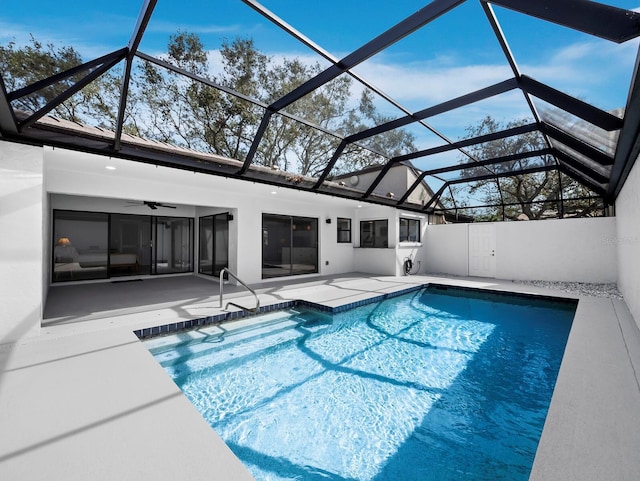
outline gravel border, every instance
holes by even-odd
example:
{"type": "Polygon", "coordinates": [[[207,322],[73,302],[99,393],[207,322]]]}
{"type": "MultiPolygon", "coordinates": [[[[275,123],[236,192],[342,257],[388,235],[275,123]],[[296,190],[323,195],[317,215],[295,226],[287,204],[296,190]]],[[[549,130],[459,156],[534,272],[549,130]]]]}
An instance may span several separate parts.
{"type": "Polygon", "coordinates": [[[604,298],[619,299],[624,299],[618,289],[616,283],[593,284],[589,283],[571,282],[539,281],[513,281],[514,283],[552,289],[573,294],[604,298]]]}

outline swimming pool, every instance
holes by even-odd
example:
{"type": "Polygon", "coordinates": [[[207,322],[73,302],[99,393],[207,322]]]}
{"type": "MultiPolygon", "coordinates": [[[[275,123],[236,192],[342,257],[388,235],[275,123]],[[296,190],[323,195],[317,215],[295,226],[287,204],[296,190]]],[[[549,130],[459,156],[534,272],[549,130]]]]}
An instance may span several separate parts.
{"type": "Polygon", "coordinates": [[[198,410],[258,480],[377,480],[528,480],[575,310],[575,304],[435,287],[428,288],[332,315],[305,308],[265,314],[247,322],[223,324],[180,335],[152,339],[145,344],[198,410]]]}

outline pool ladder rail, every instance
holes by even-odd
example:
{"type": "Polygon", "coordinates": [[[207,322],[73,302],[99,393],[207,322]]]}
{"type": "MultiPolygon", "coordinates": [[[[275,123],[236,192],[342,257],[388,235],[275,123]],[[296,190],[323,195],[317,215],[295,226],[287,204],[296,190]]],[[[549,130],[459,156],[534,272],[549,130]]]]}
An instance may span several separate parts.
{"type": "Polygon", "coordinates": [[[252,289],[245,283],[235,274],[227,268],[223,268],[220,272],[220,277],[219,275],[220,282],[219,286],[220,298],[220,308],[224,307],[223,306],[223,297],[224,275],[225,272],[232,277],[245,288],[252,293],[255,298],[256,302],[255,308],[249,308],[232,302],[228,302],[224,308],[226,311],[230,305],[234,306],[248,312],[253,313],[257,313],[260,307],[260,302],[256,292],[252,289]]]}

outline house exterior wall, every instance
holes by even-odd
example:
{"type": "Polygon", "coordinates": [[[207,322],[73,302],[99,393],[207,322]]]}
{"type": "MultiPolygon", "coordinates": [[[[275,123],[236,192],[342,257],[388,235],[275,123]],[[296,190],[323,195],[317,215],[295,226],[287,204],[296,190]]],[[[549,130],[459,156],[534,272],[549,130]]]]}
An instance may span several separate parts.
{"type": "Polygon", "coordinates": [[[230,267],[246,283],[258,283],[262,281],[262,213],[313,217],[318,219],[319,233],[319,274],[328,275],[355,271],[353,244],[337,244],[337,217],[352,218],[352,240],[355,240],[357,202],[323,196],[321,203],[315,194],[208,175],[107,158],[81,153],[45,148],[47,171],[47,191],[53,195],[53,208],[141,214],[150,214],[146,206],[125,207],[127,200],[153,200],[177,205],[178,209],[164,212],[154,211],[159,215],[185,216],[196,218],[214,213],[229,212],[235,216],[230,223],[230,267]],[[105,170],[107,164],[116,167],[116,170],[105,170]],[[326,223],[326,219],[331,219],[331,224],[326,223]]]}
{"type": "MultiPolygon", "coordinates": [[[[398,165],[391,168],[372,193],[385,197],[390,192],[394,194],[394,199],[400,199],[406,192],[408,188],[416,181],[417,177],[411,169],[404,165],[398,165]]],[[[377,170],[372,172],[362,172],[357,174],[358,179],[358,183],[355,188],[366,190],[374,181],[378,176],[381,171],[377,170]]],[[[422,200],[430,198],[430,196],[426,189],[422,186],[414,190],[409,197],[408,201],[416,204],[420,204],[422,200]]],[[[349,184],[348,178],[346,181],[349,184]]]]}
{"type": "MultiPolygon", "coordinates": [[[[612,241],[616,234],[616,217],[600,218],[550,220],[529,222],[508,222],[494,223],[496,231],[496,279],[566,281],[600,283],[617,281],[617,249],[612,241]]],[[[464,276],[469,274],[468,224],[429,225],[426,236],[425,247],[421,253],[427,272],[464,276]]]]}
{"type": "Polygon", "coordinates": [[[394,209],[383,206],[367,206],[366,204],[361,207],[356,209],[355,221],[352,227],[354,243],[354,271],[370,274],[391,275],[396,275],[395,262],[396,233],[394,225],[395,216],[394,209]],[[387,220],[388,224],[388,248],[364,248],[360,247],[360,222],[371,220],[387,220]]]}
{"type": "Polygon", "coordinates": [[[618,286],[625,299],[628,307],[636,322],[640,327],[640,161],[636,161],[616,201],[617,231],[610,241],[618,247],[618,286]]]}
{"type": "MultiPolygon", "coordinates": [[[[127,200],[154,200],[178,205],[179,209],[172,210],[166,214],[197,218],[219,212],[231,212],[235,218],[230,224],[230,267],[245,282],[254,284],[262,282],[262,213],[313,217],[318,219],[319,237],[319,275],[332,275],[357,271],[371,274],[388,275],[402,275],[402,262],[408,256],[415,258],[419,245],[398,244],[398,222],[401,215],[420,218],[423,234],[428,222],[427,216],[418,216],[391,208],[304,192],[189,172],[57,149],[45,148],[46,163],[48,172],[46,188],[53,196],[54,209],[74,209],[137,214],[150,214],[146,206],[125,207],[127,200]],[[359,248],[360,221],[388,219],[388,249],[359,248]],[[352,243],[337,243],[337,217],[352,219],[352,243]],[[106,165],[114,166],[117,170],[105,170],[106,165]]],[[[402,183],[406,183],[406,169],[395,169],[402,178],[402,183]]]]}
{"type": "Polygon", "coordinates": [[[410,273],[415,275],[425,273],[425,268],[423,265],[421,253],[425,245],[426,234],[429,220],[429,216],[399,211],[396,211],[396,220],[395,225],[399,226],[399,218],[415,219],[420,221],[420,242],[400,242],[395,250],[396,256],[395,262],[396,270],[396,275],[405,275],[404,264],[406,259],[411,259],[413,266],[410,273]]]}
{"type": "MultiPolygon", "coordinates": [[[[392,192],[395,194],[395,198],[399,198],[406,190],[406,184],[407,180],[406,176],[405,169],[392,168],[385,176],[382,180],[376,187],[373,192],[381,196],[386,196],[387,193],[392,192]]],[[[380,172],[378,171],[357,174],[358,179],[358,183],[355,188],[366,190],[378,176],[380,172]]]]}
{"type": "Polygon", "coordinates": [[[43,158],[42,149],[35,147],[4,142],[0,151],[0,233],[0,265],[0,344],[15,341],[39,333],[45,288],[44,284],[43,247],[46,199],[43,188],[44,179],[43,158]]]}
{"type": "MultiPolygon", "coordinates": [[[[407,200],[412,203],[417,204],[422,204],[430,199],[433,195],[424,187],[423,183],[422,186],[414,190],[409,196],[407,200]]],[[[405,192],[400,192],[397,198],[404,194],[408,188],[414,184],[418,177],[413,170],[407,168],[405,171],[407,179],[406,182],[407,189],[405,189],[405,192]]]]}

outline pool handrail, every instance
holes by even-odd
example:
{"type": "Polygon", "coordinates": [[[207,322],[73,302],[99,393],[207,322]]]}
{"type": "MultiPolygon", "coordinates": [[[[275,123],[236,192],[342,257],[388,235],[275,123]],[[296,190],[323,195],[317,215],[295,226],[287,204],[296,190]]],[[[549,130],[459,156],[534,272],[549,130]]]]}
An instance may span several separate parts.
{"type": "Polygon", "coordinates": [[[227,302],[227,303],[223,310],[227,310],[230,305],[234,306],[249,312],[254,313],[258,312],[260,306],[260,302],[258,297],[254,290],[252,289],[245,283],[235,274],[227,268],[223,268],[220,272],[219,278],[220,280],[220,285],[219,289],[220,295],[220,309],[223,305],[223,296],[224,274],[225,272],[232,277],[245,288],[252,293],[255,298],[256,302],[256,308],[248,308],[244,306],[231,302],[227,302]]]}

